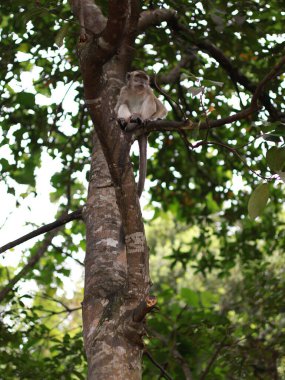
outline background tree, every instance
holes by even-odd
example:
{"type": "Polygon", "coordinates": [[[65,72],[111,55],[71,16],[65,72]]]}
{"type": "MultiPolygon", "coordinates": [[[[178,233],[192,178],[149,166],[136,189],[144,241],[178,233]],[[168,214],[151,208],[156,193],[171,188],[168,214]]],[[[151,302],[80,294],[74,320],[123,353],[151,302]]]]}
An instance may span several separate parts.
{"type": "Polygon", "coordinates": [[[86,249],[84,298],[82,306],[84,344],[87,357],[89,378],[141,378],[141,353],[146,356],[142,374],[147,380],[159,377],[182,379],[276,379],[284,377],[284,283],[282,273],[284,237],[283,226],[282,194],[284,174],[284,83],[282,75],[285,65],[281,2],[241,1],[235,4],[218,1],[205,4],[187,1],[175,2],[98,1],[95,9],[90,1],[73,2],[74,17],[68,4],[63,1],[31,1],[7,1],[1,5],[1,40],[3,47],[1,70],[2,180],[8,192],[16,198],[18,207],[37,193],[36,169],[45,164],[47,155],[61,163],[51,179],[54,189],[50,199],[58,206],[57,221],[40,228],[27,237],[2,247],[2,252],[34,236],[47,232],[43,240],[24,250],[18,267],[1,267],[2,289],[0,293],[2,307],[0,368],[7,378],[85,378],[86,367],[81,336],[80,313],[82,297],[79,284],[71,299],[65,292],[70,272],[83,266],[81,251],[86,249]],[[172,111],[167,121],[152,122],[124,134],[117,125],[113,109],[126,72],[135,68],[144,70],[153,75],[152,83],[172,111]],[[136,157],[130,158],[130,148],[141,133],[149,133],[152,155],[149,161],[149,206],[153,219],[148,228],[150,251],[154,253],[152,261],[153,294],[158,297],[159,312],[152,314],[146,329],[144,319],[157,300],[149,295],[148,251],[131,162],[137,164],[136,157]],[[72,86],[76,88],[77,111],[68,109],[64,103],[72,86]],[[54,98],[59,81],[68,86],[61,100],[54,98]],[[29,71],[35,76],[34,83],[26,88],[20,83],[29,71]],[[123,224],[126,250],[122,249],[120,231],[123,224]],[[83,217],[85,223],[73,222],[71,227],[65,223],[83,217]],[[32,280],[29,291],[22,285],[28,280],[32,280]],[[83,174],[88,175],[88,197],[83,174]],[[266,205],[264,216],[257,222],[252,220],[261,215],[266,205]]]}

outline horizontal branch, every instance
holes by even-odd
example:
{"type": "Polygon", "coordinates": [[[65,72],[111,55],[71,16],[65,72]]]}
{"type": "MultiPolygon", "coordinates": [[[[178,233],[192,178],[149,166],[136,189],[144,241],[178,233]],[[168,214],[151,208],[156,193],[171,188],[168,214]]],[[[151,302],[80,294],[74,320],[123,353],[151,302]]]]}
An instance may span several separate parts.
{"type": "Polygon", "coordinates": [[[2,253],[9,249],[10,249],[22,243],[42,234],[52,230],[73,220],[82,218],[82,208],[79,209],[69,214],[60,217],[60,218],[53,222],[43,226],[32,232],[25,235],[20,238],[13,241],[1,247],[0,248],[0,253],[2,253]]]}
{"type": "Polygon", "coordinates": [[[256,90],[253,95],[250,106],[246,109],[224,118],[213,120],[209,120],[205,122],[201,123],[195,123],[188,120],[179,122],[175,121],[162,120],[150,121],[146,123],[143,127],[133,124],[128,124],[126,128],[127,131],[133,131],[133,135],[134,139],[135,139],[144,134],[154,131],[169,131],[190,130],[205,130],[214,128],[247,118],[250,115],[257,111],[259,106],[258,104],[258,100],[263,93],[265,88],[270,81],[271,80],[282,72],[282,69],[285,64],[285,56],[279,62],[261,81],[256,88],[256,90]]]}

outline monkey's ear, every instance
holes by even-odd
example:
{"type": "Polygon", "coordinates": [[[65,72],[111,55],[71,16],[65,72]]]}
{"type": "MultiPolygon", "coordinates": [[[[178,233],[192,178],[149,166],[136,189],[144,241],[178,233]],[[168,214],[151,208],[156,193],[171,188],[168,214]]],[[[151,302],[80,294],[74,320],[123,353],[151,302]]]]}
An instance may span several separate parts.
{"type": "Polygon", "coordinates": [[[131,76],[131,73],[129,72],[127,72],[126,77],[126,81],[130,81],[129,80],[131,76]]]}

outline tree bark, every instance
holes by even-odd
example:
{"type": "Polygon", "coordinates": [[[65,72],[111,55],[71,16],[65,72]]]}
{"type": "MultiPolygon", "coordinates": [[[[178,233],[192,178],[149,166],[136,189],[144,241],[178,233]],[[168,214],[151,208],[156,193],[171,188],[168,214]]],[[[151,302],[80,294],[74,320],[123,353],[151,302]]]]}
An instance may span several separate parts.
{"type": "Polygon", "coordinates": [[[121,88],[117,83],[117,90],[113,84],[120,82],[110,78],[106,83],[101,99],[100,109],[102,113],[98,119],[93,106],[89,106],[90,113],[96,128],[91,166],[91,175],[87,203],[84,213],[86,228],[87,249],[85,263],[85,285],[83,307],[83,321],[84,341],[88,362],[88,379],[124,379],[137,380],[141,379],[141,362],[143,351],[142,337],[144,333],[144,323],[143,318],[137,322],[134,317],[137,307],[147,298],[149,289],[148,251],[133,171],[129,155],[129,143],[118,127],[111,122],[116,97],[113,95],[121,88]],[[104,124],[109,122],[108,129],[113,130],[114,136],[110,135],[104,124]],[[104,149],[100,148],[103,142],[104,149]]]}
{"type": "Polygon", "coordinates": [[[94,134],[94,150],[92,155],[91,172],[91,177],[89,186],[87,206],[85,212],[87,247],[85,263],[85,282],[83,308],[83,327],[85,347],[88,361],[88,379],[140,379],[140,361],[141,355],[140,350],[134,348],[125,338],[121,323],[125,311],[123,307],[127,281],[126,251],[120,240],[120,233],[121,219],[116,200],[115,192],[106,161],[96,134],[94,134]]]}
{"type": "MultiPolygon", "coordinates": [[[[92,34],[93,26],[89,23],[91,31],[78,45],[79,60],[83,79],[85,100],[95,128],[90,181],[86,206],[83,211],[83,217],[86,224],[86,233],[87,247],[85,263],[85,284],[83,306],[83,328],[84,342],[88,363],[88,380],[119,379],[140,380],[142,372],[141,365],[143,350],[142,337],[145,333],[144,323],[145,315],[154,307],[156,300],[149,295],[150,282],[149,277],[148,251],[139,201],[130,155],[130,150],[133,140],[132,135],[122,132],[116,121],[114,110],[120,89],[123,85],[126,72],[130,67],[134,51],[132,47],[135,39],[140,7],[137,0],[130,2],[126,0],[119,2],[110,0],[108,20],[103,22],[100,35],[92,34]]],[[[100,9],[96,6],[88,10],[90,17],[92,9],[95,19],[100,13],[100,9]]],[[[91,0],[81,0],[81,6],[89,6],[91,0]]]]}

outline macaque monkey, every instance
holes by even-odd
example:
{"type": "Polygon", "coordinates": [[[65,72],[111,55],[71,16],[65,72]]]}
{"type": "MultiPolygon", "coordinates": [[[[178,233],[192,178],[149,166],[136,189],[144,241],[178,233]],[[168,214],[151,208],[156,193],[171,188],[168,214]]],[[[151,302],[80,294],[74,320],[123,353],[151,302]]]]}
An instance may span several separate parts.
{"type": "MultiPolygon", "coordinates": [[[[126,74],[127,84],[121,90],[115,109],[118,122],[124,130],[128,123],[136,123],[140,125],[149,120],[155,120],[165,118],[167,114],[167,110],[158,98],[154,94],[149,84],[149,76],[143,71],[134,71],[126,74]]],[[[146,176],[147,164],[147,135],[144,135],[139,138],[139,156],[140,154],[139,168],[138,196],[140,197],[142,193],[146,176]]]]}

